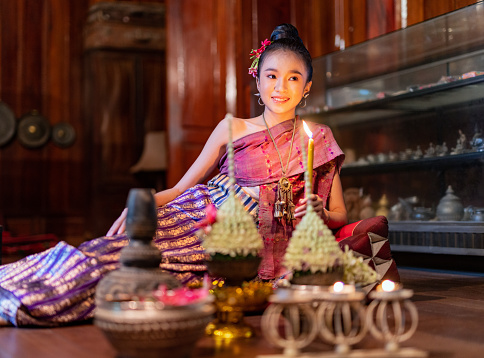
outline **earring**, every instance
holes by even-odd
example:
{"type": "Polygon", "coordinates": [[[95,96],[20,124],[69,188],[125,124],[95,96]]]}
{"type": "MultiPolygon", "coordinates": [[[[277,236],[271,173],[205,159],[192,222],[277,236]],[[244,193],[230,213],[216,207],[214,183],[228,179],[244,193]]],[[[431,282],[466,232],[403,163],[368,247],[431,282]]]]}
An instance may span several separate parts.
{"type": "Polygon", "coordinates": [[[306,107],[306,100],[309,95],[309,92],[305,93],[307,94],[304,94],[303,98],[299,104],[300,106],[300,108],[302,108],[306,107]],[[304,104],[303,102],[304,100],[304,104]]]}
{"type": "Polygon", "coordinates": [[[260,106],[264,106],[265,105],[261,99],[260,95],[258,99],[258,103],[260,106]]]}

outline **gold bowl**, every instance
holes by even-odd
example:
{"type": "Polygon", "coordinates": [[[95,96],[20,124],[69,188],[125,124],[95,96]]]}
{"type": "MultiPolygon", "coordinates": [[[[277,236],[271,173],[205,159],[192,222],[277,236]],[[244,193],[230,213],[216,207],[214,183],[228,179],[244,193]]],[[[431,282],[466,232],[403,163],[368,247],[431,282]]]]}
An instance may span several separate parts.
{"type": "Polygon", "coordinates": [[[248,338],[254,335],[252,327],[244,322],[245,313],[252,312],[262,312],[267,307],[268,301],[268,297],[273,294],[272,283],[256,282],[245,282],[240,286],[224,286],[224,282],[214,282],[215,286],[211,291],[215,299],[216,313],[216,318],[206,328],[206,333],[211,336],[223,338],[248,338]]]}
{"type": "Polygon", "coordinates": [[[229,286],[240,286],[245,281],[249,281],[253,279],[257,276],[259,266],[262,258],[257,256],[237,257],[233,258],[227,255],[216,254],[205,261],[209,273],[215,278],[224,278],[225,284],[229,286]]]}

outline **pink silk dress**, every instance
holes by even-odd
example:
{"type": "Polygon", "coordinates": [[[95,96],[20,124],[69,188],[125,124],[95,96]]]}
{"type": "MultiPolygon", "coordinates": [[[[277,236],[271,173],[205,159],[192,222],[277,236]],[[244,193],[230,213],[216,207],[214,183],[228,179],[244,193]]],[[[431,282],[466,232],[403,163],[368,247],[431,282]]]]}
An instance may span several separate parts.
{"type": "MultiPolygon", "coordinates": [[[[264,248],[262,254],[262,262],[259,268],[259,278],[264,279],[271,279],[279,277],[285,272],[282,262],[285,251],[292,233],[299,220],[295,220],[289,224],[284,220],[274,218],[274,204],[276,200],[278,182],[283,176],[281,164],[272,140],[268,132],[265,130],[251,134],[239,139],[234,142],[234,172],[237,184],[241,186],[259,186],[259,212],[258,217],[259,231],[264,241],[264,248]]],[[[309,122],[308,124],[313,134],[315,150],[314,154],[313,191],[318,194],[326,205],[329,197],[333,180],[335,173],[340,171],[344,158],[344,154],[336,142],[331,131],[328,126],[309,122]]],[[[293,186],[293,202],[297,205],[298,201],[303,198],[305,189],[303,157],[301,143],[306,149],[308,138],[302,127],[302,121],[297,121],[291,156],[286,174],[293,186]]],[[[291,147],[292,131],[295,123],[291,120],[287,120],[269,129],[280,153],[285,168],[291,147]]],[[[220,170],[222,174],[228,174],[227,153],[220,160],[220,170]]]]}

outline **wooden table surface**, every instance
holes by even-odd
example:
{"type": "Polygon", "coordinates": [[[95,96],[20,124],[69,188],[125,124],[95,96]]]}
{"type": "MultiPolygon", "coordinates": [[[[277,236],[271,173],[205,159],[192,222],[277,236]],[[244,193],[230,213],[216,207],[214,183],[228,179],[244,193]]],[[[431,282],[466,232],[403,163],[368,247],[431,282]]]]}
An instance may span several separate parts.
{"type": "MultiPolygon", "coordinates": [[[[412,347],[427,351],[430,357],[441,358],[460,357],[465,358],[484,357],[484,274],[439,272],[406,268],[400,270],[404,287],[413,289],[415,294],[412,300],[417,307],[419,314],[419,324],[416,334],[408,341],[403,343],[402,347],[412,347]]],[[[116,358],[116,352],[95,325],[89,323],[70,327],[52,328],[22,328],[0,327],[0,357],[39,358],[55,357],[78,358],[116,358]]],[[[236,357],[247,358],[267,354],[281,354],[282,350],[269,344],[263,337],[260,330],[260,316],[246,317],[246,321],[254,327],[256,334],[254,338],[228,341],[218,340],[204,336],[198,343],[194,352],[194,357],[216,357],[221,358],[236,357]]],[[[367,349],[382,348],[382,344],[368,335],[353,349],[367,349]]],[[[305,352],[330,352],[332,347],[317,339],[305,352]]]]}

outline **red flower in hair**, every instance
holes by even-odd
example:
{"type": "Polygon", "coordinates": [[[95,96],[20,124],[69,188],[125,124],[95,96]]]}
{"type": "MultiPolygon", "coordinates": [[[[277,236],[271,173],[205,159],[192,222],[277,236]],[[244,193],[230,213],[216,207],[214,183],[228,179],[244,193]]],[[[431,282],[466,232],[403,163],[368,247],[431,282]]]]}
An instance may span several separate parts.
{"type": "Polygon", "coordinates": [[[271,45],[271,41],[267,39],[261,42],[262,46],[258,49],[253,49],[250,53],[250,59],[253,59],[253,61],[248,73],[252,75],[255,78],[257,76],[259,59],[261,55],[265,50],[267,46],[271,45]]]}

